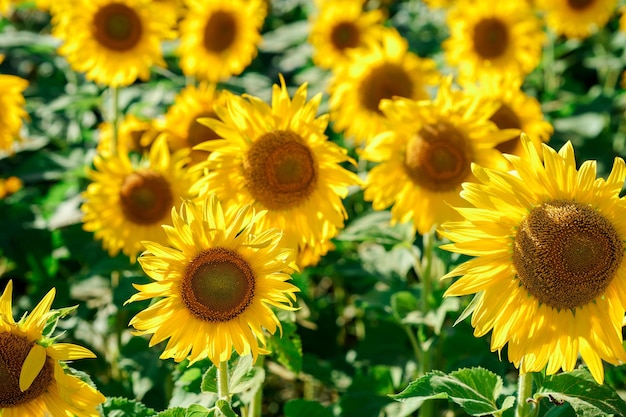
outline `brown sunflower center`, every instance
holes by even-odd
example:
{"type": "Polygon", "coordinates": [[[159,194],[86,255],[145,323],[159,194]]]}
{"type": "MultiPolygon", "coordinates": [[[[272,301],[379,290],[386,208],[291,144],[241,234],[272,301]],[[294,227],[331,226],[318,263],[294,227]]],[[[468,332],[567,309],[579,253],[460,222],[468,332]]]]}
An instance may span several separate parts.
{"type": "Polygon", "coordinates": [[[358,47],[360,38],[360,32],[358,27],[354,23],[350,22],[342,22],[333,27],[330,35],[331,41],[334,47],[341,50],[358,47]]]}
{"type": "Polygon", "coordinates": [[[299,135],[291,131],[273,131],[260,137],[251,147],[244,162],[244,174],[248,188],[252,196],[266,207],[273,210],[286,210],[299,204],[314,192],[317,182],[318,174],[316,161],[311,149],[307,146],[299,135]]]}
{"type": "Polygon", "coordinates": [[[139,152],[143,152],[148,150],[150,146],[148,145],[144,145],[142,139],[144,135],[148,133],[149,129],[136,129],[129,132],[129,136],[132,148],[132,150],[139,152]]]}
{"type": "Polygon", "coordinates": [[[577,10],[582,10],[587,8],[595,2],[595,0],[567,0],[567,3],[572,9],[577,10]]]}
{"type": "Polygon", "coordinates": [[[382,99],[390,99],[395,96],[402,97],[411,97],[413,93],[413,84],[411,79],[404,69],[399,65],[391,63],[386,63],[371,70],[362,82],[360,90],[360,100],[364,107],[373,112],[382,113],[379,108],[379,104],[382,99]]]}
{"type": "Polygon", "coordinates": [[[482,20],[475,26],[473,39],[475,51],[482,59],[493,59],[499,57],[506,51],[509,41],[509,34],[506,25],[500,20],[496,18],[487,18],[482,20]]]}
{"type": "Polygon", "coordinates": [[[95,30],[94,36],[98,43],[111,50],[123,52],[133,49],[139,42],[141,38],[143,29],[140,17],[135,10],[125,4],[119,3],[111,3],[102,7],[95,13],[93,22],[95,30]]]}
{"type": "Polygon", "coordinates": [[[602,295],[614,277],[623,257],[624,247],[622,240],[611,222],[591,207],[574,201],[555,200],[533,208],[520,225],[514,239],[513,260],[521,285],[541,303],[557,309],[574,309],[590,302],[602,295]]]}
{"type": "Polygon", "coordinates": [[[445,122],[425,125],[408,141],[406,151],[404,165],[406,172],[413,181],[420,186],[435,192],[444,192],[456,189],[467,177],[470,171],[472,157],[463,134],[453,126],[445,122]]]}
{"type": "Polygon", "coordinates": [[[160,174],[150,171],[133,172],[125,178],[120,190],[120,199],[123,212],[126,218],[135,223],[142,225],[151,225],[157,223],[167,216],[171,209],[173,204],[173,197],[170,185],[166,179],[160,174]]]}
{"type": "MultiPolygon", "coordinates": [[[[506,104],[502,104],[495,113],[491,116],[490,120],[500,129],[521,129],[521,123],[516,113],[506,104]]],[[[501,143],[496,147],[501,153],[514,154],[519,143],[519,137],[516,137],[505,142],[501,143]]]]}
{"type": "Polygon", "coordinates": [[[210,248],[201,253],[187,266],[181,288],[182,300],[191,313],[200,320],[215,322],[226,322],[242,314],[252,302],[255,293],[256,281],[255,275],[249,263],[238,254],[230,249],[220,248],[210,248]]]}
{"type": "Polygon", "coordinates": [[[210,111],[208,112],[201,112],[194,116],[189,125],[187,131],[187,141],[190,147],[192,147],[206,141],[218,139],[220,138],[212,129],[207,126],[203,124],[198,122],[197,118],[216,118],[216,114],[210,111]]]}
{"type": "Polygon", "coordinates": [[[232,45],[235,40],[237,32],[237,22],[232,14],[225,11],[220,10],[213,13],[209,18],[205,26],[203,43],[205,48],[210,52],[219,53],[225,51],[232,45]]]}
{"type": "Polygon", "coordinates": [[[19,380],[22,367],[34,343],[29,341],[26,337],[7,332],[4,332],[0,334],[0,409],[9,408],[30,402],[46,392],[51,383],[54,381],[54,369],[52,361],[47,357],[43,367],[28,389],[22,392],[19,386],[19,380]]]}

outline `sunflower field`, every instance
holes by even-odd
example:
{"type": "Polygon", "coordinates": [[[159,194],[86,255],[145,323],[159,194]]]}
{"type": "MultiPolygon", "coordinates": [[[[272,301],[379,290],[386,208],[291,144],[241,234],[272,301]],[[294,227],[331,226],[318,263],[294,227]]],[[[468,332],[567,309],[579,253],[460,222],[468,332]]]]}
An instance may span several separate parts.
{"type": "Polygon", "coordinates": [[[405,417],[499,416],[504,417],[626,416],[626,352],[624,341],[626,289],[626,0],[0,0],[0,417],[405,417]]]}

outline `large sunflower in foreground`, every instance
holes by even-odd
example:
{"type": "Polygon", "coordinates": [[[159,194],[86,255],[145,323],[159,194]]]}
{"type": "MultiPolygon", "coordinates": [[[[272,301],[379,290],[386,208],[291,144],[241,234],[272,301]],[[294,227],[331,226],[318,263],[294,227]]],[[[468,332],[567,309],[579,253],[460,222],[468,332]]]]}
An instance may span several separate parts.
{"type": "Polygon", "coordinates": [[[575,38],[582,39],[589,36],[604,26],[617,10],[618,0],[545,0],[536,2],[536,7],[544,12],[544,18],[548,27],[552,29],[557,35],[563,35],[569,38],[575,38]]]}
{"type": "Polygon", "coordinates": [[[174,23],[169,15],[162,13],[156,13],[152,2],[144,0],[75,0],[53,8],[53,35],[61,39],[62,43],[57,51],[66,58],[74,70],[85,73],[86,78],[100,84],[115,87],[130,85],[138,79],[147,80],[150,76],[150,70],[153,65],[164,66],[161,49],[161,41],[168,37],[174,23]]]}
{"type": "Polygon", "coordinates": [[[507,163],[495,146],[520,133],[516,130],[499,130],[489,119],[497,108],[498,103],[480,102],[476,96],[469,96],[451,88],[451,79],[447,78],[440,87],[436,98],[432,101],[425,100],[419,101],[407,99],[384,100],[380,107],[393,128],[374,137],[360,154],[363,159],[377,163],[369,172],[366,180],[364,198],[373,203],[374,210],[383,210],[392,205],[391,211],[393,222],[406,222],[412,220],[414,228],[421,234],[427,233],[433,226],[460,217],[449,205],[459,205],[462,201],[458,194],[462,183],[474,180],[470,167],[473,162],[496,168],[507,168],[507,163]]]}
{"type": "Polygon", "coordinates": [[[230,359],[233,348],[240,355],[252,354],[255,360],[259,353],[268,353],[264,348],[266,341],[264,329],[273,334],[281,325],[271,307],[292,311],[298,288],[289,283],[293,251],[281,243],[281,232],[275,229],[266,229],[261,226],[263,214],[246,205],[233,211],[224,210],[214,194],[207,198],[184,201],[180,210],[172,210],[172,226],[165,227],[170,247],[153,242],[143,242],[147,249],[138,260],[144,270],[155,282],[144,285],[134,285],[140,292],[130,297],[129,302],[156,298],[160,299],[134,317],[130,323],[140,335],[151,334],[150,347],[169,338],[161,358],[173,358],[177,363],[188,358],[191,363],[207,357],[216,365],[230,359]]]}
{"type": "Polygon", "coordinates": [[[139,161],[132,160],[125,152],[96,154],[93,163],[96,170],[90,171],[89,176],[92,181],[83,194],[84,202],[80,209],[84,212],[83,223],[84,230],[95,232],[95,238],[103,241],[103,247],[108,250],[110,256],[115,256],[120,250],[134,261],[138,253],[143,250],[142,240],[162,241],[166,238],[161,225],[171,222],[170,210],[181,203],[181,199],[191,197],[189,189],[196,176],[183,167],[189,162],[188,151],[182,150],[171,155],[169,151],[164,137],[159,137],[151,147],[147,156],[142,156],[139,161]]]}
{"type": "Polygon", "coordinates": [[[446,292],[446,296],[476,294],[472,306],[472,323],[475,336],[480,337],[492,330],[491,349],[501,351],[508,343],[508,357],[523,373],[541,371],[547,364],[546,372],[551,375],[560,369],[573,370],[580,354],[598,383],[602,383],[604,374],[601,360],[614,364],[626,361],[626,355],[622,343],[622,326],[626,303],[626,265],[624,258],[626,235],[626,200],[618,198],[626,177],[626,166],[621,158],[616,158],[611,172],[606,180],[596,178],[596,161],[585,161],[577,171],[573,148],[569,142],[557,152],[543,144],[543,159],[529,140],[524,137],[522,143],[528,156],[524,158],[507,155],[515,171],[497,171],[473,165],[473,171],[480,182],[464,184],[461,196],[475,207],[458,210],[465,220],[443,224],[439,232],[454,243],[442,245],[443,249],[475,257],[447,274],[444,278],[461,276],[446,292]]]}
{"type": "Polygon", "coordinates": [[[429,99],[428,88],[437,84],[441,78],[436,68],[436,63],[432,60],[419,57],[408,50],[408,43],[395,29],[386,29],[380,41],[368,48],[355,50],[349,63],[335,69],[329,91],[330,116],[333,123],[333,129],[353,138],[356,144],[360,144],[385,129],[387,121],[379,106],[381,100],[402,97],[414,99],[429,99]]]}
{"type": "Polygon", "coordinates": [[[92,352],[81,346],[65,343],[56,343],[53,337],[44,333],[52,314],[50,310],[55,294],[54,288],[40,301],[30,314],[24,316],[17,322],[13,319],[12,304],[12,281],[9,281],[0,299],[0,376],[0,416],[5,417],[39,417],[69,415],[80,417],[96,417],[100,415],[97,406],[105,401],[105,397],[95,389],[72,374],[63,362],[96,357],[92,352]]]}
{"type": "MultiPolygon", "coordinates": [[[[24,108],[25,102],[23,92],[28,85],[27,81],[16,76],[0,74],[0,110],[0,142],[0,151],[12,151],[15,141],[19,139],[19,132],[22,125],[22,120],[28,116],[24,108]]],[[[0,54],[0,63],[3,57],[0,54]]]]}
{"type": "Polygon", "coordinates": [[[447,62],[457,68],[461,79],[478,80],[482,78],[496,77],[505,74],[514,74],[522,78],[537,66],[541,58],[543,42],[545,38],[540,19],[535,15],[526,0],[512,0],[496,2],[484,2],[469,0],[458,1],[448,12],[447,20],[451,36],[443,42],[447,62]]]}
{"type": "Polygon", "coordinates": [[[205,125],[198,122],[198,118],[215,118],[216,114],[213,109],[215,105],[224,105],[224,100],[221,91],[217,90],[215,84],[211,83],[201,82],[197,87],[192,85],[188,86],[177,95],[173,105],[169,108],[165,117],[165,128],[168,133],[168,140],[173,151],[185,148],[190,150],[192,163],[196,163],[206,160],[209,152],[191,149],[195,146],[206,141],[220,138],[215,132],[205,125]]]}
{"type": "Polygon", "coordinates": [[[260,32],[266,15],[266,6],[263,0],[222,0],[206,1],[198,0],[190,2],[189,10],[180,24],[180,45],[177,52],[180,57],[180,66],[184,74],[212,82],[216,82],[226,79],[232,75],[238,75],[250,64],[257,53],[257,48],[262,39],[260,32]]]}
{"type": "MultiPolygon", "coordinates": [[[[194,186],[194,190],[201,194],[215,192],[221,201],[239,204],[252,204],[255,209],[269,211],[261,220],[266,227],[275,227],[284,231],[286,241],[299,249],[299,256],[307,248],[313,251],[327,250],[329,246],[322,243],[334,237],[342,226],[347,215],[341,199],[348,195],[348,186],[360,184],[358,176],[339,165],[350,160],[346,150],[327,140],[324,132],[328,124],[328,115],[317,116],[322,94],[317,95],[307,102],[307,85],[303,84],[296,90],[292,101],[282,78],[281,86],[273,85],[272,106],[255,97],[249,96],[237,96],[227,92],[226,106],[215,107],[219,119],[200,120],[223,138],[198,145],[196,149],[212,151],[207,161],[195,165],[200,169],[207,168],[207,172],[194,186]]],[[[299,257],[298,262],[301,267],[303,258],[299,257]]],[[[314,253],[309,259],[317,259],[314,253]]]]}
{"type": "Polygon", "coordinates": [[[322,4],[318,14],[312,18],[309,40],[314,49],[312,60],[318,66],[325,69],[331,69],[349,60],[348,52],[360,47],[364,47],[373,42],[379,42],[383,26],[384,13],[378,9],[367,11],[363,11],[363,0],[342,0],[344,1],[328,2],[322,4]]]}

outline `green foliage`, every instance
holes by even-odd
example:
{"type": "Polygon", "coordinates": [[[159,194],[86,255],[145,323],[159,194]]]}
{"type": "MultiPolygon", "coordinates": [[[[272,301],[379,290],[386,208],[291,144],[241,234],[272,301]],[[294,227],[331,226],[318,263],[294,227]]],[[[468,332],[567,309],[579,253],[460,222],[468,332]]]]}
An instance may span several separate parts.
{"type": "Polygon", "coordinates": [[[318,402],[300,399],[296,399],[286,402],[284,409],[285,417],[333,417],[332,412],[324,407],[318,402]]]}
{"type": "Polygon", "coordinates": [[[155,411],[145,406],[145,405],[138,401],[120,397],[109,397],[102,407],[105,415],[111,417],[147,417],[155,415],[155,411]]]}

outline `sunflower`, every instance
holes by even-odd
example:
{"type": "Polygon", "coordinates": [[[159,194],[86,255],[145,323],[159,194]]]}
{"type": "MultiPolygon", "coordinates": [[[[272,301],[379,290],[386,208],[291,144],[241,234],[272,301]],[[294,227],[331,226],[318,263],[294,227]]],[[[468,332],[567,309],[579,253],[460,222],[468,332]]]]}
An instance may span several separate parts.
{"type": "Polygon", "coordinates": [[[498,76],[509,73],[514,74],[522,78],[536,67],[541,59],[542,47],[545,38],[541,23],[525,0],[515,0],[495,2],[478,2],[471,0],[462,0],[449,10],[447,20],[451,36],[443,42],[443,46],[447,62],[458,69],[459,78],[473,80],[498,76]]]}
{"type": "Polygon", "coordinates": [[[15,176],[10,176],[4,180],[4,178],[0,179],[0,199],[3,199],[17,192],[23,187],[23,183],[21,179],[15,176]]]}
{"type": "Polygon", "coordinates": [[[95,232],[95,238],[102,241],[110,256],[114,256],[121,250],[134,262],[138,253],[143,250],[142,240],[162,241],[166,237],[160,225],[170,222],[170,210],[184,198],[190,197],[189,187],[195,179],[196,175],[183,168],[188,161],[188,151],[182,150],[171,155],[164,137],[159,137],[151,147],[148,155],[142,157],[139,162],[133,163],[127,154],[121,151],[116,154],[106,152],[96,155],[94,159],[95,171],[90,171],[89,176],[92,181],[83,194],[84,202],[80,209],[84,212],[83,225],[84,230],[95,232]]]}
{"type": "MultiPolygon", "coordinates": [[[[0,151],[12,152],[14,143],[19,137],[19,132],[21,128],[23,119],[28,116],[24,108],[25,102],[23,92],[28,85],[27,81],[17,76],[0,74],[0,107],[3,111],[0,111],[0,151]]],[[[0,55],[0,57],[0,63],[2,60],[0,55]]]]}
{"type": "Polygon", "coordinates": [[[596,179],[596,161],[585,161],[577,172],[573,148],[569,142],[557,152],[546,145],[542,145],[544,163],[531,141],[524,136],[521,141],[529,157],[507,156],[514,168],[512,172],[498,171],[473,165],[473,172],[480,182],[463,186],[462,197],[475,207],[458,210],[465,220],[443,224],[440,233],[452,241],[441,248],[475,257],[447,274],[444,278],[462,276],[445,292],[446,297],[474,294],[472,321],[475,336],[480,337],[492,330],[491,349],[499,352],[508,342],[508,357],[523,373],[542,371],[547,364],[546,372],[551,375],[561,369],[568,371],[573,369],[580,353],[598,384],[603,382],[603,360],[613,364],[626,361],[626,354],[622,345],[622,324],[626,303],[626,264],[623,260],[626,240],[626,200],[618,198],[626,177],[626,165],[622,159],[616,158],[608,179],[596,179]]]}
{"type": "Polygon", "coordinates": [[[13,317],[12,308],[12,281],[9,281],[0,299],[0,382],[0,416],[5,417],[36,417],[70,415],[81,417],[99,416],[97,406],[105,401],[105,397],[95,389],[72,374],[62,361],[66,361],[96,357],[92,352],[81,346],[65,343],[55,343],[55,339],[44,333],[54,316],[54,311],[50,310],[55,294],[55,289],[50,290],[29,315],[25,315],[16,323],[13,317]]]}
{"type": "Polygon", "coordinates": [[[174,23],[167,13],[156,13],[152,2],[144,0],[75,0],[53,8],[53,35],[63,40],[57,52],[67,58],[71,66],[77,71],[86,72],[86,78],[100,84],[115,87],[130,85],[138,79],[145,80],[149,79],[151,66],[155,65],[164,66],[161,50],[161,41],[168,37],[174,23]]]}
{"type": "Polygon", "coordinates": [[[386,119],[379,107],[381,100],[396,97],[402,97],[414,99],[429,99],[427,87],[436,85],[441,79],[436,67],[436,63],[432,60],[419,57],[408,50],[408,42],[394,29],[386,29],[380,43],[376,43],[369,48],[355,50],[349,63],[335,69],[329,91],[330,116],[333,122],[333,129],[354,139],[355,143],[360,144],[385,129],[386,119]]]}
{"type": "MultiPolygon", "coordinates": [[[[550,122],[545,120],[540,104],[537,99],[524,93],[521,88],[521,78],[505,75],[504,76],[490,79],[483,79],[480,84],[466,86],[466,91],[470,94],[477,94],[483,99],[491,102],[495,101],[500,104],[497,110],[489,119],[500,129],[518,129],[524,132],[533,142],[539,152],[541,148],[541,143],[549,141],[554,129],[550,122]]],[[[523,148],[518,135],[512,139],[496,146],[497,149],[503,153],[521,155],[523,148]]]]}
{"type": "Polygon", "coordinates": [[[249,206],[244,206],[235,210],[224,210],[214,194],[207,198],[184,201],[180,211],[172,210],[172,226],[165,226],[170,247],[154,242],[143,242],[147,249],[139,259],[142,268],[155,282],[144,285],[134,285],[139,292],[131,297],[127,302],[158,298],[160,299],[136,315],[130,322],[138,335],[151,334],[150,347],[169,338],[161,359],[172,358],[177,362],[187,359],[192,363],[208,357],[215,365],[230,359],[233,348],[240,355],[252,354],[255,361],[259,353],[266,354],[264,329],[273,334],[281,325],[271,307],[287,310],[294,310],[293,304],[298,288],[289,283],[293,251],[281,244],[281,233],[275,229],[263,229],[259,221],[264,215],[249,206]]]}
{"type": "Polygon", "coordinates": [[[312,19],[309,40],[314,49],[313,58],[314,63],[321,68],[330,69],[345,62],[349,59],[348,52],[360,47],[364,47],[370,43],[379,41],[382,32],[384,15],[382,11],[377,9],[369,11],[363,11],[363,0],[345,0],[341,1],[322,3],[320,12],[312,19]]]}
{"type": "Polygon", "coordinates": [[[363,159],[378,164],[370,170],[366,179],[364,195],[365,200],[372,201],[374,210],[383,210],[390,206],[393,222],[406,222],[412,220],[413,227],[421,234],[427,233],[433,226],[445,221],[455,219],[459,216],[449,205],[458,205],[462,201],[459,195],[462,182],[474,180],[470,168],[473,162],[492,167],[506,168],[507,163],[495,146],[519,133],[519,130],[499,130],[489,119],[496,109],[497,103],[480,102],[477,97],[468,96],[460,91],[451,89],[451,78],[446,78],[440,87],[436,98],[432,101],[417,101],[409,99],[383,100],[381,108],[393,128],[374,137],[360,154],[363,159]]]}
{"type": "MultiPolygon", "coordinates": [[[[149,120],[145,120],[131,114],[126,114],[119,124],[118,131],[117,144],[121,152],[135,152],[140,153],[147,152],[154,141],[160,132],[156,122],[149,120]]],[[[115,151],[112,146],[113,140],[113,128],[111,122],[104,122],[99,127],[99,133],[98,152],[102,153],[115,151]]]]}
{"type": "Polygon", "coordinates": [[[180,66],[184,74],[197,77],[211,82],[216,82],[226,79],[232,75],[238,75],[250,64],[257,53],[257,47],[262,39],[260,32],[266,15],[266,4],[261,0],[222,0],[204,1],[199,0],[190,2],[188,11],[180,25],[180,45],[177,52],[180,57],[180,66]]]}
{"type": "Polygon", "coordinates": [[[587,37],[599,29],[603,27],[617,10],[618,0],[544,0],[546,1],[537,2],[536,7],[545,13],[544,19],[547,25],[550,28],[558,35],[563,35],[569,38],[575,38],[582,39],[587,37]]]}
{"type": "Polygon", "coordinates": [[[209,117],[215,118],[216,114],[213,109],[214,105],[224,105],[224,100],[220,91],[216,89],[216,84],[202,82],[198,87],[191,85],[182,90],[177,96],[173,105],[168,109],[165,120],[165,128],[169,135],[170,147],[174,150],[186,148],[191,150],[192,163],[196,163],[207,159],[208,153],[204,151],[192,149],[196,145],[208,140],[219,139],[218,135],[208,127],[198,122],[198,118],[209,117]]]}
{"type": "Polygon", "coordinates": [[[281,76],[281,86],[274,85],[271,107],[256,97],[248,96],[237,96],[227,92],[226,105],[214,108],[219,118],[201,120],[221,137],[226,138],[202,143],[196,149],[211,151],[208,160],[196,165],[197,169],[207,169],[207,173],[194,185],[193,189],[201,194],[215,192],[221,200],[241,204],[252,204],[255,209],[269,211],[261,220],[267,227],[275,227],[285,232],[285,241],[300,249],[298,262],[301,267],[305,252],[308,259],[316,259],[322,250],[327,250],[329,246],[322,243],[334,237],[343,226],[347,214],[341,200],[348,194],[348,186],[360,184],[358,176],[339,165],[350,160],[346,150],[327,140],[324,133],[328,123],[328,115],[316,116],[321,99],[320,93],[307,102],[307,84],[300,85],[291,101],[284,80],[281,76]]]}

